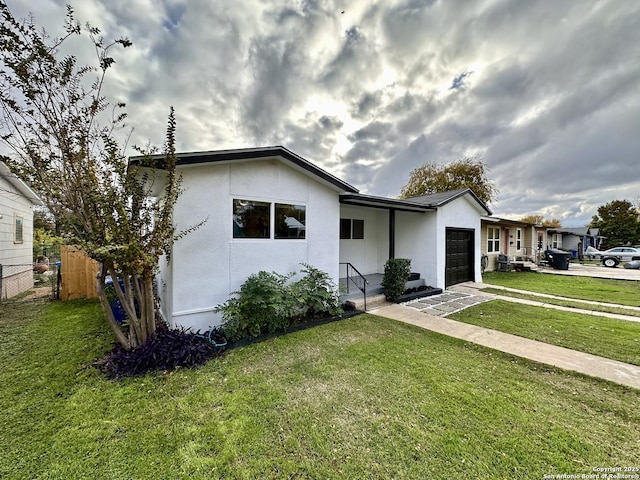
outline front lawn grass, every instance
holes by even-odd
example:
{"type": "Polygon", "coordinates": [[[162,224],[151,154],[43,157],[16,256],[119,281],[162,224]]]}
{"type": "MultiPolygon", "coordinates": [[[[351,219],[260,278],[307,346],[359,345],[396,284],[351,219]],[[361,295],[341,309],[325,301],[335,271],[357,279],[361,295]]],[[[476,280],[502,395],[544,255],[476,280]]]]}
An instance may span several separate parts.
{"type": "Polygon", "coordinates": [[[447,316],[451,319],[516,335],[527,338],[592,354],[640,366],[640,322],[627,321],[608,318],[510,302],[502,300],[493,300],[447,316]]]}
{"type": "Polygon", "coordinates": [[[634,281],[602,279],[587,277],[558,275],[533,272],[485,272],[482,277],[483,283],[536,292],[566,297],[632,306],[640,306],[640,282],[634,281]]]}
{"type": "Polygon", "coordinates": [[[97,302],[85,302],[0,306],[0,410],[4,416],[0,433],[0,478],[86,478],[207,478],[541,478],[545,475],[592,473],[593,467],[637,465],[637,447],[640,440],[640,391],[551,368],[373,315],[362,315],[230,351],[222,358],[195,369],[109,382],[90,364],[109,349],[111,338],[97,302]]]}

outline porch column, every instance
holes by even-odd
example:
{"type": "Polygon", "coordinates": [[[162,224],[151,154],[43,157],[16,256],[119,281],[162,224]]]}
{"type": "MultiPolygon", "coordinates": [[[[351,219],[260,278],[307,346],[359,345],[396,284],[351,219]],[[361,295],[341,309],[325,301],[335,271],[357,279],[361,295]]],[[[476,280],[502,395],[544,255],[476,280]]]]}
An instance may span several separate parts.
{"type": "Polygon", "coordinates": [[[389,253],[388,258],[391,259],[395,258],[395,210],[390,208],[389,213],[389,253]]]}

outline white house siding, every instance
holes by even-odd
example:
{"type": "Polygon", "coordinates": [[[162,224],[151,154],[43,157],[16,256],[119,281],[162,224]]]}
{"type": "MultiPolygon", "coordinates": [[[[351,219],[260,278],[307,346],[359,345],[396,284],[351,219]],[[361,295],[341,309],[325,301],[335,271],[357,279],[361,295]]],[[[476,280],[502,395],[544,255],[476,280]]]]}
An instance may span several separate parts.
{"type": "Polygon", "coordinates": [[[430,285],[445,289],[446,235],[446,228],[469,229],[474,230],[474,279],[477,283],[482,281],[480,266],[481,250],[481,224],[480,215],[486,213],[479,210],[480,206],[467,195],[461,197],[438,208],[437,225],[435,229],[437,254],[435,256],[437,263],[435,270],[436,276],[435,281],[430,285]]]}
{"type": "Polygon", "coordinates": [[[33,287],[33,275],[32,270],[33,254],[32,250],[33,240],[33,203],[4,178],[0,176],[0,229],[0,262],[3,266],[3,290],[0,294],[5,298],[16,295],[33,287]],[[23,215],[23,243],[14,243],[14,224],[16,215],[23,215]]]}
{"type": "MultiPolygon", "coordinates": [[[[342,205],[340,205],[340,218],[364,220],[364,239],[340,239],[339,244],[339,262],[350,262],[363,275],[383,272],[385,263],[388,257],[388,250],[389,246],[388,239],[388,210],[342,205]]],[[[340,274],[344,276],[347,272],[343,269],[340,274]]]]}
{"type": "Polygon", "coordinates": [[[171,301],[173,323],[201,330],[220,322],[220,315],[212,312],[214,308],[228,299],[232,292],[238,290],[248,276],[261,270],[278,272],[284,274],[301,269],[300,262],[308,263],[328,273],[338,283],[339,243],[339,202],[338,193],[277,160],[262,160],[221,164],[200,164],[181,168],[184,191],[175,208],[174,218],[178,220],[178,229],[184,229],[208,219],[204,225],[175,244],[172,257],[173,295],[171,301]],[[275,203],[306,205],[306,239],[233,239],[232,215],[234,198],[275,203]]]}
{"type": "Polygon", "coordinates": [[[171,321],[173,309],[173,305],[171,292],[173,292],[173,274],[172,270],[173,266],[173,262],[165,257],[162,257],[159,262],[159,271],[156,278],[158,295],[160,300],[160,310],[165,320],[171,321]]]}
{"type": "Polygon", "coordinates": [[[436,286],[437,276],[435,270],[437,265],[436,258],[437,251],[436,240],[436,212],[415,213],[398,211],[396,215],[395,258],[407,258],[411,260],[411,271],[420,273],[427,285],[436,286]]]}

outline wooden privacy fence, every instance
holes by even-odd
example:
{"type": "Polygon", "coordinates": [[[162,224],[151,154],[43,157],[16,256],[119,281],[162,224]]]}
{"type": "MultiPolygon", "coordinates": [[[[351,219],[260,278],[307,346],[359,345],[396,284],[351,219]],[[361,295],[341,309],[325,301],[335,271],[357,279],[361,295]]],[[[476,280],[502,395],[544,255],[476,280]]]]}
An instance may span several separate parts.
{"type": "Polygon", "coordinates": [[[80,298],[97,298],[96,285],[96,278],[99,270],[100,264],[96,261],[88,257],[85,252],[72,245],[63,245],[60,252],[61,262],[62,284],[60,298],[62,300],[68,300],[80,298]]]}

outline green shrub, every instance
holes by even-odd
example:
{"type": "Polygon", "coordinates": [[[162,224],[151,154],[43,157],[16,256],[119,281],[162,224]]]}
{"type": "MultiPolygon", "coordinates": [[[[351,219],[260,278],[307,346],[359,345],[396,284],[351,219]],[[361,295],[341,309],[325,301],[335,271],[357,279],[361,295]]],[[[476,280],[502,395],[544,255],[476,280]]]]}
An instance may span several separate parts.
{"type": "Polygon", "coordinates": [[[289,281],[295,273],[284,275],[262,271],[249,277],[237,292],[233,292],[234,296],[214,310],[222,313],[223,329],[226,336],[233,341],[247,337],[284,330],[289,326],[322,315],[336,315],[342,313],[339,303],[339,289],[332,283],[328,274],[309,265],[303,263],[305,276],[299,280],[291,283],[289,281]]]}
{"type": "Polygon", "coordinates": [[[403,258],[397,258],[393,259],[390,259],[385,263],[383,279],[381,284],[385,291],[385,295],[388,300],[395,301],[405,290],[408,277],[409,277],[411,260],[403,258]]]}
{"type": "Polygon", "coordinates": [[[260,271],[258,274],[253,274],[244,282],[239,291],[233,292],[236,297],[229,300],[215,310],[223,313],[223,326],[225,333],[230,340],[235,340],[249,336],[257,336],[265,331],[272,332],[286,327],[288,318],[293,314],[295,298],[288,294],[286,284],[293,274],[285,275],[260,271]]]}
{"type": "Polygon", "coordinates": [[[305,306],[304,316],[309,317],[321,315],[337,315],[342,313],[339,301],[339,289],[332,281],[328,274],[308,264],[303,264],[303,268],[302,272],[305,276],[291,285],[291,290],[293,294],[298,300],[299,303],[305,306]]]}

